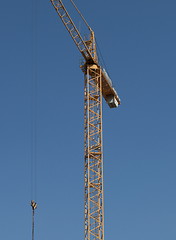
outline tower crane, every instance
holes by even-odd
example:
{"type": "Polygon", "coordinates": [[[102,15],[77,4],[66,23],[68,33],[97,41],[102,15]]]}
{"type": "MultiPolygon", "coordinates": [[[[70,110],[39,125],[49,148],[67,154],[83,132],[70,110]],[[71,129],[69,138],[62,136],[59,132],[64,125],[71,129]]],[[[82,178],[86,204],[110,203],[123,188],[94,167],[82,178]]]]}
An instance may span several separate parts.
{"type": "Polygon", "coordinates": [[[104,199],[103,176],[103,153],[102,130],[102,96],[105,100],[110,108],[115,108],[121,103],[119,98],[105,69],[100,65],[97,53],[95,37],[94,31],[90,27],[72,0],[70,0],[84,21],[88,28],[89,32],[89,38],[85,40],[76,26],[69,14],[66,8],[61,0],[50,0],[52,4],[63,23],[84,59],[83,63],[80,67],[84,74],[84,240],[104,240],[104,199]]]}

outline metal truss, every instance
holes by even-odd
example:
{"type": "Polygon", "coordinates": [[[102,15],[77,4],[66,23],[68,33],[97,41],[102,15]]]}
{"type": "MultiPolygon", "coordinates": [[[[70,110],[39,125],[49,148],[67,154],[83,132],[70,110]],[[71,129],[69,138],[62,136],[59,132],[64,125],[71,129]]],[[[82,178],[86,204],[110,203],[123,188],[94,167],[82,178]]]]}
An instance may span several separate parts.
{"type": "Polygon", "coordinates": [[[85,159],[84,164],[84,216],[85,220],[84,237],[85,240],[104,240],[104,203],[103,180],[103,154],[102,131],[102,71],[100,67],[96,65],[90,65],[86,64],[85,69],[84,102],[84,154],[85,159]]]}
{"type": "Polygon", "coordinates": [[[86,60],[86,61],[88,60],[92,62],[94,62],[92,55],[87,46],[85,42],[81,36],[80,33],[74,23],[70,16],[61,0],[50,0],[54,7],[56,11],[60,17],[62,21],[72,38],[79,50],[83,56],[86,60]]]}
{"type": "Polygon", "coordinates": [[[114,108],[120,104],[120,100],[112,84],[112,82],[107,73],[99,64],[97,52],[94,32],[87,23],[83,16],[72,0],[71,1],[83,20],[87,26],[90,34],[88,38],[86,38],[81,34],[71,18],[62,1],[63,0],[50,0],[56,11],[84,59],[84,61],[80,67],[84,74],[85,79],[84,92],[84,240],[104,240],[104,201],[103,178],[103,154],[102,131],[102,95],[111,109],[114,108]]]}

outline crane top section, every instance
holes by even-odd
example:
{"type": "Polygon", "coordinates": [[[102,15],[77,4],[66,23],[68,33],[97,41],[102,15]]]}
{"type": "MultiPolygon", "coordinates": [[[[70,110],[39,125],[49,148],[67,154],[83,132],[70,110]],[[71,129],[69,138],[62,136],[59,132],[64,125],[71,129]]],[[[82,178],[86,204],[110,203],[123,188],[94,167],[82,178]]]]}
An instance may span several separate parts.
{"type": "MultiPolygon", "coordinates": [[[[92,63],[97,63],[97,57],[95,56],[96,52],[94,48],[94,52],[92,49],[94,44],[95,39],[94,38],[94,32],[90,29],[89,28],[90,34],[90,39],[86,41],[84,40],[70,16],[63,3],[61,0],[50,0],[56,11],[60,17],[62,21],[72,38],[79,50],[83,56],[87,64],[88,63],[94,64],[92,63]]],[[[74,6],[76,7],[75,4],[74,6]]]]}
{"type": "Polygon", "coordinates": [[[60,0],[50,0],[52,4],[62,21],[67,30],[71,36],[77,47],[80,52],[84,58],[85,62],[81,67],[82,71],[85,73],[86,65],[90,65],[96,69],[97,69],[97,71],[101,72],[102,80],[102,94],[106,101],[110,107],[111,108],[117,107],[121,103],[116,91],[112,85],[112,82],[109,77],[105,70],[101,67],[99,63],[97,54],[95,37],[94,32],[87,23],[85,19],[74,3],[73,0],[70,0],[85,23],[88,28],[89,32],[89,38],[85,40],[84,40],[76,26],[70,16],[62,1],[60,0]]]}

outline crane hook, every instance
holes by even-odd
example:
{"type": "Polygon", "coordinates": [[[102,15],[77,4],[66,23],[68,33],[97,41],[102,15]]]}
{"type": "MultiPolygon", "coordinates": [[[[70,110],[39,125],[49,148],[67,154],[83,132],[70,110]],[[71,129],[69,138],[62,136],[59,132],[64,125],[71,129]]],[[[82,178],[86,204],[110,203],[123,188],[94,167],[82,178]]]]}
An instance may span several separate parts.
{"type": "Polygon", "coordinates": [[[31,200],[31,205],[33,212],[37,207],[37,203],[33,200],[31,200]]]}

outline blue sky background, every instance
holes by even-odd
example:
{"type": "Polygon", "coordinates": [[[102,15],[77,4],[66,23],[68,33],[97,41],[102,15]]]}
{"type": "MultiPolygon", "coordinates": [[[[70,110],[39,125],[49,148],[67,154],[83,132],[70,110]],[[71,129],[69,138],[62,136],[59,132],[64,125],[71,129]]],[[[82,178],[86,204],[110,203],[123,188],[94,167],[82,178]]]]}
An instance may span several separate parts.
{"type": "MultiPolygon", "coordinates": [[[[2,1],[0,11],[0,123],[0,201],[1,207],[0,230],[0,239],[31,240],[31,213],[30,200],[34,197],[38,204],[36,212],[36,240],[60,239],[65,240],[70,239],[74,240],[83,239],[83,75],[79,67],[81,56],[49,1],[33,0],[34,5],[32,8],[32,1],[2,1]],[[36,92],[35,97],[36,115],[35,119],[36,137],[34,141],[36,148],[36,183],[31,192],[31,169],[32,139],[32,114],[32,92],[36,92]],[[36,87],[31,87],[35,80],[36,87]],[[34,18],[35,25],[31,22],[34,18]]],[[[101,1],[96,0],[82,1],[74,0],[95,32],[97,40],[111,77],[122,101],[122,105],[117,109],[109,109],[105,102],[103,107],[104,147],[105,213],[105,239],[136,240],[176,240],[176,193],[175,189],[176,181],[176,112],[175,108],[176,72],[176,14],[176,2],[172,0],[155,0],[141,1],[137,0],[101,1]]],[[[69,1],[63,1],[74,16],[69,1]]],[[[81,30],[83,26],[74,18],[81,30]]]]}

